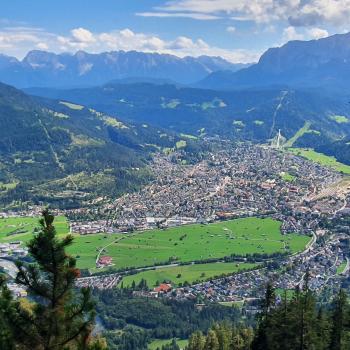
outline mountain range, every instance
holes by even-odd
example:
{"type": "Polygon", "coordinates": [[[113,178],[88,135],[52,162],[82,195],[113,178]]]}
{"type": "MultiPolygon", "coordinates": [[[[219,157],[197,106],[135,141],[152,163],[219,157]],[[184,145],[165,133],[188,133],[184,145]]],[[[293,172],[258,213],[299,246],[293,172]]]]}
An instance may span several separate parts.
{"type": "Polygon", "coordinates": [[[236,72],[224,71],[214,72],[195,85],[204,88],[230,90],[254,87],[254,88],[278,85],[287,86],[295,88],[321,88],[328,91],[333,91],[340,92],[350,87],[350,33],[345,34],[339,34],[317,40],[305,41],[291,41],[281,47],[268,49],[261,57],[258,63],[236,72]]]}
{"type": "Polygon", "coordinates": [[[102,85],[111,80],[128,78],[163,79],[185,84],[192,83],[202,79],[212,72],[223,70],[235,71],[247,66],[243,64],[233,64],[220,57],[213,57],[205,56],[180,58],[174,55],[131,51],[119,51],[94,54],[79,51],[73,55],[68,53],[58,54],[36,50],[30,52],[20,61],[13,57],[0,55],[0,81],[18,87],[70,87],[102,85]]]}
{"type": "Polygon", "coordinates": [[[65,89],[34,88],[25,90],[27,93],[61,101],[68,101],[86,106],[117,117],[126,122],[150,125],[172,131],[180,135],[190,135],[194,138],[200,138],[204,136],[216,136],[240,140],[248,140],[256,142],[270,142],[281,130],[282,136],[287,140],[291,138],[294,144],[306,147],[316,147],[340,140],[347,139],[350,135],[350,106],[347,101],[315,91],[308,91],[277,87],[254,89],[247,89],[228,91],[219,91],[185,87],[180,87],[172,84],[130,83],[113,82],[99,87],[63,90],[65,89]],[[298,139],[292,138],[297,134],[298,139]]]}
{"type": "Polygon", "coordinates": [[[285,147],[311,147],[350,165],[350,106],[347,94],[349,82],[350,33],[307,42],[293,41],[281,47],[268,50],[255,65],[233,72],[237,67],[220,58],[205,57],[180,59],[174,56],[133,52],[118,52],[93,55],[81,51],[74,55],[63,54],[59,55],[33,50],[21,61],[10,57],[0,56],[0,78],[19,86],[31,86],[22,90],[0,83],[0,200],[11,208],[20,203],[48,203],[66,208],[79,206],[102,196],[116,196],[125,191],[136,189],[152,177],[145,167],[152,152],[159,151],[167,153],[174,149],[186,149],[187,161],[200,154],[206,147],[203,139],[215,137],[272,144],[279,133],[285,147]],[[203,80],[190,86],[185,84],[198,78],[203,80]],[[216,69],[221,70],[201,79],[216,69]]]}

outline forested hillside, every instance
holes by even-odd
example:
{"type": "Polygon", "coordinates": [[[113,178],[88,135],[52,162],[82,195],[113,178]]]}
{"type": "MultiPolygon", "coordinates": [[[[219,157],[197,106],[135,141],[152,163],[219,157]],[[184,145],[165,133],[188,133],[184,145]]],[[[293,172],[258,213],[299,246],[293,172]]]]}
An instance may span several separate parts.
{"type": "Polygon", "coordinates": [[[164,133],[161,128],[153,128],[148,125],[125,123],[112,115],[101,113],[83,106],[59,101],[43,100],[37,101],[10,86],[0,84],[0,197],[2,202],[14,208],[20,202],[22,207],[28,201],[36,203],[48,203],[72,208],[97,196],[109,195],[114,196],[126,191],[136,189],[152,176],[145,167],[150,152],[167,147],[173,147],[180,138],[171,132],[164,133]]]}
{"type": "MultiPolygon", "coordinates": [[[[329,154],[335,155],[334,142],[348,139],[350,135],[350,106],[347,100],[333,96],[327,96],[315,91],[301,91],[288,88],[273,88],[232,91],[218,91],[188,88],[182,88],[169,84],[157,84],[145,83],[123,84],[114,82],[100,87],[85,89],[62,90],[46,89],[29,89],[28,92],[36,95],[68,100],[85,105],[110,114],[116,114],[132,123],[143,123],[172,130],[195,137],[219,135],[221,137],[258,142],[270,142],[281,131],[284,141],[290,140],[286,145],[327,149],[329,154]]],[[[350,157],[343,157],[342,162],[350,163],[350,157]]]]}

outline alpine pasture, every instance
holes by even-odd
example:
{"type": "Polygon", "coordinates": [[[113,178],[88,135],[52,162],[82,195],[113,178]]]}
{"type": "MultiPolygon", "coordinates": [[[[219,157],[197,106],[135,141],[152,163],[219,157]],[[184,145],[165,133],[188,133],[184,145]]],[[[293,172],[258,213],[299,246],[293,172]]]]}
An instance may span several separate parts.
{"type": "MultiPolygon", "coordinates": [[[[251,217],[213,223],[206,225],[199,224],[182,226],[165,229],[156,229],[143,232],[135,232],[131,234],[98,234],[82,235],[74,234],[75,239],[72,245],[67,251],[77,259],[78,267],[95,270],[96,257],[100,251],[102,255],[107,255],[113,257],[113,269],[124,269],[175,263],[199,261],[210,259],[219,259],[233,254],[243,256],[247,254],[270,254],[278,252],[294,253],[303,250],[310,240],[308,236],[293,234],[281,235],[281,222],[270,218],[261,218],[251,217]]],[[[35,229],[38,225],[38,218],[2,218],[0,222],[0,242],[21,241],[25,243],[32,237],[35,229]]],[[[56,217],[55,222],[58,235],[63,236],[69,232],[67,220],[63,217],[56,217]]]]}

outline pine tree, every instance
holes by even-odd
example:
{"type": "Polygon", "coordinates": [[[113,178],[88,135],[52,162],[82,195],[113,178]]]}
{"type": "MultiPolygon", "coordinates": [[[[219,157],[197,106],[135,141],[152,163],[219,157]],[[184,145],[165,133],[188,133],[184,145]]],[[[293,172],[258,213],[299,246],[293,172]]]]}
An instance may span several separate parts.
{"type": "Polygon", "coordinates": [[[18,271],[16,282],[26,288],[32,301],[24,307],[18,302],[14,303],[15,307],[11,309],[6,316],[6,321],[15,337],[16,349],[31,350],[75,350],[92,349],[96,350],[106,348],[102,341],[92,342],[91,335],[94,318],[94,306],[88,289],[83,289],[79,292],[75,291],[74,284],[76,279],[79,275],[79,271],[76,267],[76,262],[74,258],[66,254],[66,249],[73,243],[73,237],[69,235],[62,239],[58,239],[53,224],[55,217],[45,210],[40,221],[41,229],[28,244],[29,252],[35,262],[29,263],[17,262],[18,271]]]}
{"type": "Polygon", "coordinates": [[[217,337],[215,331],[211,330],[210,329],[206,338],[204,349],[207,350],[219,350],[219,342],[217,337]]]}
{"type": "Polygon", "coordinates": [[[10,310],[9,310],[13,305],[13,301],[12,296],[10,292],[6,287],[5,282],[5,278],[0,274],[0,350],[14,350],[14,340],[5,318],[6,314],[8,314],[10,310]]]}
{"type": "Polygon", "coordinates": [[[215,333],[217,337],[219,344],[219,350],[230,350],[230,338],[231,332],[230,328],[228,324],[220,324],[222,325],[217,324],[215,326],[214,324],[213,330],[215,333]]]}
{"type": "Polygon", "coordinates": [[[198,331],[194,333],[190,337],[188,345],[186,349],[187,350],[204,350],[205,340],[202,333],[198,331]]]}
{"type": "MultiPolygon", "coordinates": [[[[334,303],[334,309],[332,315],[332,324],[330,344],[329,350],[338,350],[347,349],[350,347],[346,347],[344,336],[346,321],[347,314],[349,310],[347,310],[347,296],[345,292],[341,289],[334,303]]],[[[350,346],[350,344],[346,345],[350,346]]]]}
{"type": "Polygon", "coordinates": [[[269,282],[266,288],[265,297],[262,302],[262,311],[259,317],[259,321],[258,328],[255,335],[252,345],[253,350],[265,350],[270,349],[269,344],[269,340],[270,336],[269,327],[270,329],[272,318],[271,320],[270,313],[272,308],[275,304],[275,292],[273,286],[269,282]]]}

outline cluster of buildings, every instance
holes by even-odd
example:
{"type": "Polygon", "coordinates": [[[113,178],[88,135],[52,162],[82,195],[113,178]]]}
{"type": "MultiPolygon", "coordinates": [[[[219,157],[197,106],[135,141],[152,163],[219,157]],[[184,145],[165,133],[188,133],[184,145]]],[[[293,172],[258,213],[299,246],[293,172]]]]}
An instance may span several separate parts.
{"type": "Polygon", "coordinates": [[[105,275],[101,276],[97,276],[83,277],[77,279],[76,283],[76,287],[81,288],[86,288],[88,287],[94,289],[110,289],[115,287],[121,280],[121,275],[116,273],[114,274],[105,275]]]}
{"type": "Polygon", "coordinates": [[[349,270],[350,266],[348,246],[341,243],[341,240],[347,241],[349,237],[331,237],[327,244],[313,247],[297,255],[289,257],[279,264],[278,269],[270,268],[263,268],[209,281],[186,287],[176,289],[176,293],[167,296],[179,299],[194,299],[200,297],[205,298],[210,301],[222,302],[237,301],[247,301],[255,299],[261,299],[265,292],[263,286],[272,281],[275,288],[289,290],[293,290],[298,286],[301,288],[305,282],[306,276],[308,274],[308,284],[310,289],[314,291],[321,291],[328,286],[328,283],[331,279],[333,285],[339,285],[342,276],[349,276],[349,270]]]}
{"type": "MultiPolygon", "coordinates": [[[[71,230],[83,234],[97,232],[123,232],[175,226],[190,223],[202,223],[222,219],[235,218],[245,216],[264,215],[275,216],[284,222],[283,228],[284,232],[309,232],[314,227],[307,227],[309,220],[322,214],[324,207],[310,206],[313,194],[340,180],[341,176],[334,171],[291,154],[267,147],[249,144],[229,145],[224,144],[219,151],[212,152],[202,161],[193,165],[184,166],[173,161],[169,156],[158,154],[154,159],[152,166],[156,179],[137,193],[127,194],[100,208],[98,220],[90,221],[88,217],[93,217],[91,209],[82,208],[69,212],[70,217],[80,219],[71,221],[71,230]],[[299,213],[298,220],[294,214],[299,213]],[[300,220],[305,217],[304,223],[300,220]]],[[[331,204],[333,209],[342,206],[342,201],[331,204]]]]}
{"type": "Polygon", "coordinates": [[[22,247],[22,242],[18,241],[13,241],[15,242],[4,243],[0,243],[0,258],[12,258],[16,259],[17,258],[24,257],[28,254],[28,250],[26,247],[22,247]]]}
{"type": "MultiPolygon", "coordinates": [[[[279,262],[278,269],[268,268],[246,272],[193,285],[189,287],[175,288],[165,284],[160,285],[158,290],[136,292],[155,297],[162,296],[179,298],[205,298],[209,300],[221,302],[245,300],[253,300],[262,296],[263,290],[262,285],[272,280],[277,288],[292,289],[303,284],[306,273],[309,277],[309,285],[311,289],[319,291],[325,288],[331,278],[333,285],[338,285],[341,276],[349,276],[349,248],[341,242],[346,241],[350,232],[349,224],[338,225],[336,235],[320,226],[321,222],[350,214],[350,181],[342,178],[341,174],[292,154],[268,147],[250,144],[234,144],[219,141],[218,147],[199,162],[191,165],[184,165],[174,161],[174,155],[170,156],[159,154],[154,157],[152,166],[155,176],[155,180],[138,192],[126,194],[115,200],[107,202],[97,208],[83,208],[71,210],[66,213],[70,218],[71,231],[82,234],[102,232],[108,233],[161,228],[249,216],[269,216],[281,221],[283,233],[297,232],[314,236],[312,242],[303,253],[290,256],[279,262]],[[345,264],[344,271],[339,275],[339,266],[345,264]]],[[[93,288],[114,288],[121,280],[121,276],[116,274],[78,279],[77,286],[89,286],[93,288]]],[[[113,265],[112,257],[100,255],[96,262],[98,268],[113,265]]],[[[10,244],[0,246],[0,254],[8,254],[10,244]]],[[[14,247],[10,251],[20,254],[19,247],[14,247]]]]}

